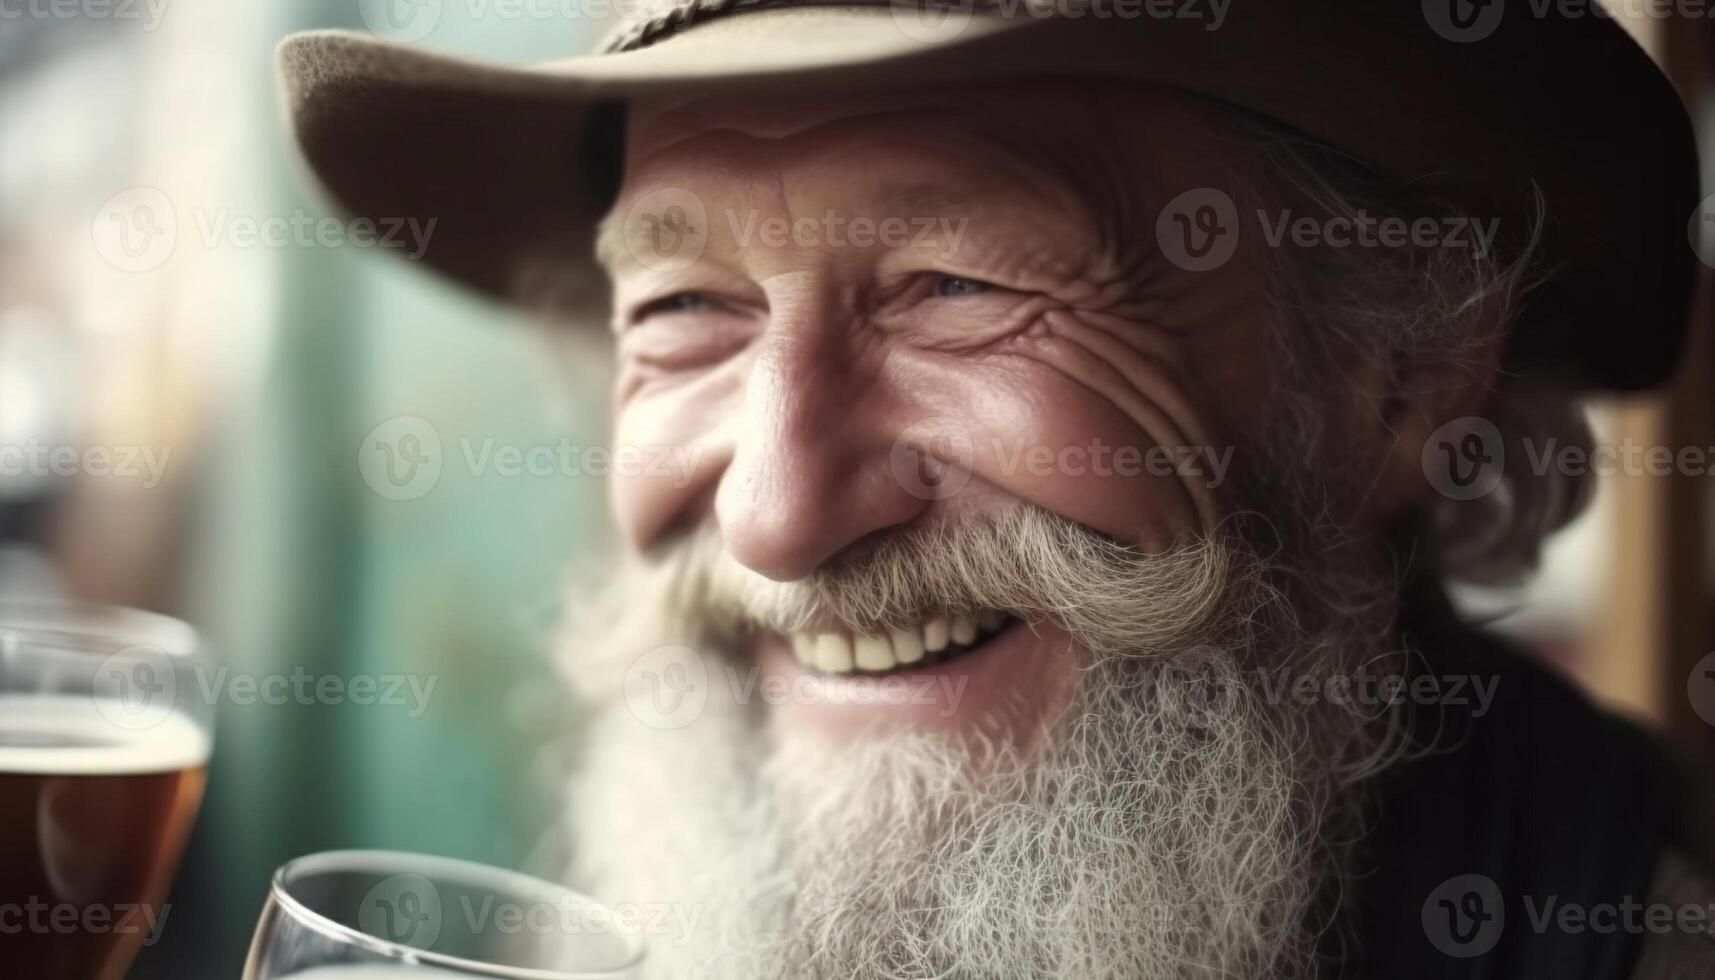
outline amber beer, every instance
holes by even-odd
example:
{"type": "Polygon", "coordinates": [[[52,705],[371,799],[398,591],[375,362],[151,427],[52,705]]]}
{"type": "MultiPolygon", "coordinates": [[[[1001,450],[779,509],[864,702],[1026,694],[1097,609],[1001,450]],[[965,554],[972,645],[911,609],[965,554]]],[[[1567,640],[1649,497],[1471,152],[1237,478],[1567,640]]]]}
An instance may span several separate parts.
{"type": "Polygon", "coordinates": [[[162,904],[203,790],[210,743],[206,732],[187,716],[172,713],[139,728],[114,723],[115,711],[99,697],[12,692],[0,692],[0,965],[0,974],[42,980],[118,980],[152,932],[164,926],[171,911],[162,904]]]}

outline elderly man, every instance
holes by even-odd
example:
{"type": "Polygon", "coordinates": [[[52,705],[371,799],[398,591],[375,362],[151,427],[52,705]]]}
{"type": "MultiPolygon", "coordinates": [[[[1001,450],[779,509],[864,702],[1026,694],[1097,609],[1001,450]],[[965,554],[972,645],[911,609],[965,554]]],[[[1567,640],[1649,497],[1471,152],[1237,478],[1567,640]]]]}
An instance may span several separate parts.
{"type": "Polygon", "coordinates": [[[1456,616],[1443,595],[1450,580],[1516,577],[1585,498],[1573,477],[1527,467],[1521,447],[1588,442],[1577,396],[1656,383],[1674,364],[1689,289],[1695,169],[1684,110],[1643,54],[1607,19],[1455,3],[914,6],[738,0],[669,4],[623,21],[604,54],[526,70],[474,65],[338,33],[288,39],[281,54],[295,125],[308,159],[339,201],[361,216],[437,218],[426,260],[457,279],[572,324],[606,314],[617,360],[615,447],[682,465],[628,467],[610,488],[628,553],[565,632],[566,669],[597,712],[574,814],[583,885],[604,898],[694,909],[694,929],[653,937],[645,969],[658,977],[1598,977],[1715,976],[1715,941],[1699,926],[1650,927],[1637,909],[1709,905],[1679,780],[1660,748],[1456,616]]]}

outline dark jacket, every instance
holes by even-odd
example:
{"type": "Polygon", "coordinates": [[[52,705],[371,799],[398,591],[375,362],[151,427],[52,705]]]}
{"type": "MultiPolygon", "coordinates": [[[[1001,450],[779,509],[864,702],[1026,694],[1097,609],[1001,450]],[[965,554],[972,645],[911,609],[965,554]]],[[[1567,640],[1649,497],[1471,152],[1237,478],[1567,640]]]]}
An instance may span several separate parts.
{"type": "Polygon", "coordinates": [[[1714,853],[1715,822],[1668,751],[1633,725],[1598,709],[1569,684],[1496,637],[1462,624],[1438,587],[1409,588],[1400,634],[1410,654],[1408,672],[1446,695],[1439,704],[1407,703],[1408,728],[1417,750],[1374,780],[1371,828],[1359,847],[1358,878],[1341,902],[1356,918],[1362,968],[1343,972],[1378,978],[1441,980],[1653,980],[1715,978],[1715,887],[1695,856],[1714,853]],[[1486,703],[1471,694],[1479,681],[1493,694],[1486,703]]]}

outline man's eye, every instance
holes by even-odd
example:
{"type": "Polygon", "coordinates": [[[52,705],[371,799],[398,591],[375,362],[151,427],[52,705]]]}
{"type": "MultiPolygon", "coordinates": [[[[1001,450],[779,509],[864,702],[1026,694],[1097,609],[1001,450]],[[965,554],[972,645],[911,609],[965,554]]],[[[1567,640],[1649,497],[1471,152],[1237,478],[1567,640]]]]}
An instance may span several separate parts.
{"type": "Polygon", "coordinates": [[[971,295],[987,291],[991,288],[989,284],[978,280],[968,278],[952,276],[943,276],[936,282],[935,291],[938,297],[954,297],[971,295]]]}
{"type": "Polygon", "coordinates": [[[662,315],[705,312],[719,308],[719,304],[704,294],[692,292],[680,292],[647,303],[638,308],[634,316],[635,321],[640,322],[653,316],[662,315]]]}

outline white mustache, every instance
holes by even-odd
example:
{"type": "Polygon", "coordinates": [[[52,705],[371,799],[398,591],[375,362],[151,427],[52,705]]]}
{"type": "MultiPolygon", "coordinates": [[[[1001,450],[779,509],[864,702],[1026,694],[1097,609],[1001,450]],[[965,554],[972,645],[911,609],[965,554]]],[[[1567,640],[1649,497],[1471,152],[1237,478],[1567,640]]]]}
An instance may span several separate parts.
{"type": "Polygon", "coordinates": [[[1052,621],[1092,654],[1137,656],[1174,650],[1183,638],[1203,628],[1240,580],[1254,585],[1254,575],[1235,575],[1235,549],[1230,541],[1203,536],[1156,555],[1120,543],[1041,508],[1025,506],[996,517],[968,519],[903,531],[880,540],[869,553],[794,582],[776,582],[741,565],[725,550],[716,531],[703,531],[677,543],[669,557],[672,604],[730,632],[764,629],[785,633],[835,625],[863,634],[908,628],[936,615],[996,608],[1031,622],[1052,621]]]}

